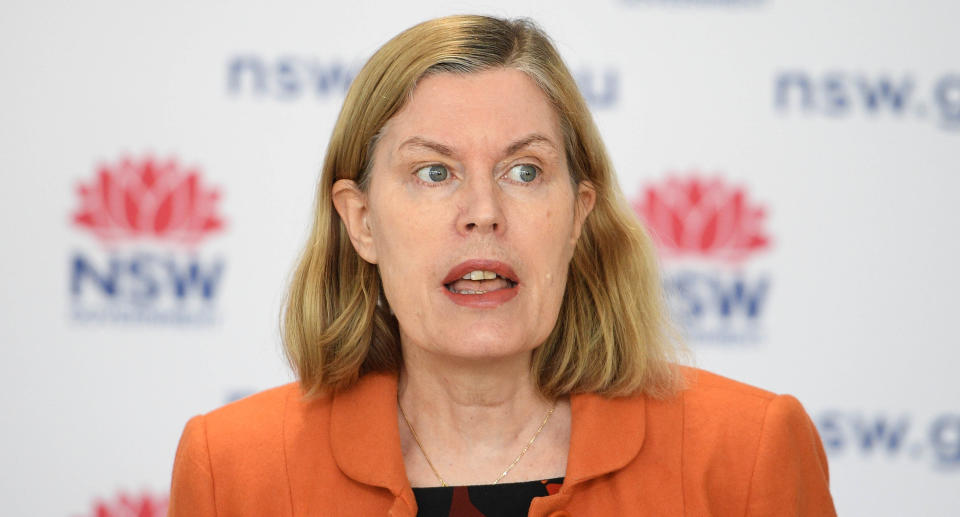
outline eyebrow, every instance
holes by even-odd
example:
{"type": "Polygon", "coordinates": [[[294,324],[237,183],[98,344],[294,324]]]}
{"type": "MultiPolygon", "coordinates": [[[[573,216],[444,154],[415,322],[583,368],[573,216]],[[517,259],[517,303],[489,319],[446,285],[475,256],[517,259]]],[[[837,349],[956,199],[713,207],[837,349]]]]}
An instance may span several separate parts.
{"type": "Polygon", "coordinates": [[[446,145],[417,136],[414,136],[403,142],[399,147],[401,150],[408,147],[415,148],[424,148],[435,152],[446,157],[452,157],[454,153],[452,149],[446,145]]]}
{"type": "MultiPolygon", "coordinates": [[[[544,135],[537,133],[533,133],[522,138],[510,144],[504,152],[504,156],[508,156],[516,153],[528,147],[536,145],[545,145],[555,152],[558,150],[552,141],[544,135]]],[[[445,157],[453,157],[455,153],[453,149],[446,145],[418,136],[414,136],[403,142],[398,149],[410,148],[422,148],[433,151],[445,157]]]]}
{"type": "Polygon", "coordinates": [[[514,154],[527,147],[528,147],[540,144],[545,144],[554,151],[557,151],[556,147],[550,139],[543,135],[535,133],[514,142],[509,146],[504,154],[507,156],[514,154]]]}

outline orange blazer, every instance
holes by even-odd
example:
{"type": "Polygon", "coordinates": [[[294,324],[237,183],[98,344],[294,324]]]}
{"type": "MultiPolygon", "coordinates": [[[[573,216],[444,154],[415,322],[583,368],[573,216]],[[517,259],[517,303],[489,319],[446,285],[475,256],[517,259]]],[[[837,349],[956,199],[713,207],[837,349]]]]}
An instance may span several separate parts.
{"type": "MultiPolygon", "coordinates": [[[[613,398],[587,394],[571,395],[572,430],[565,480],[558,493],[532,500],[529,516],[836,516],[829,488],[827,460],[818,433],[799,402],[789,395],[777,395],[700,370],[686,369],[689,387],[669,400],[654,400],[642,396],[613,398]]],[[[396,375],[368,374],[348,391],[305,402],[296,383],[268,390],[191,419],[186,426],[176,452],[168,516],[290,517],[313,516],[416,516],[417,504],[405,473],[397,423],[396,375]]]]}

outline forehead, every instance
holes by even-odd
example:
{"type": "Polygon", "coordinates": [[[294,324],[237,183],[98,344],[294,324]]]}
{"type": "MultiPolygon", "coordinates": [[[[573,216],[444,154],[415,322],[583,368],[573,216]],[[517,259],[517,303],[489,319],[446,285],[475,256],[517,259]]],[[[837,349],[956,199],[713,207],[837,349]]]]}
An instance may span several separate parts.
{"type": "Polygon", "coordinates": [[[562,147],[557,116],[551,103],[534,81],[525,73],[515,69],[503,68],[468,74],[441,73],[427,76],[420,81],[405,107],[387,123],[381,140],[382,146],[392,154],[402,142],[411,137],[419,137],[443,143],[455,149],[501,151],[512,142],[531,134],[543,134],[558,148],[562,147]]]}

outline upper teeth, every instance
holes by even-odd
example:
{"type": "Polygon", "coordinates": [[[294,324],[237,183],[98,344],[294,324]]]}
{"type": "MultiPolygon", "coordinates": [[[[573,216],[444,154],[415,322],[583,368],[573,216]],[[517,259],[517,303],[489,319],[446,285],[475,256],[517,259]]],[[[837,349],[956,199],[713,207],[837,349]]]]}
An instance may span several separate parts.
{"type": "Polygon", "coordinates": [[[479,281],[480,280],[488,280],[496,278],[497,274],[491,271],[479,270],[475,270],[468,273],[462,277],[462,279],[469,280],[479,281]]]}

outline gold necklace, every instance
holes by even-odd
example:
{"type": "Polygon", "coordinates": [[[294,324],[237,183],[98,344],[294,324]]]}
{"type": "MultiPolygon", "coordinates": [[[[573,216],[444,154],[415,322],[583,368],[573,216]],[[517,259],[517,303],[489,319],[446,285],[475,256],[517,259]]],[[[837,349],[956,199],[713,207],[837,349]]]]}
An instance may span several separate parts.
{"type": "MultiPolygon", "coordinates": [[[[556,408],[556,400],[548,410],[543,420],[536,431],[523,448],[520,453],[506,469],[494,480],[492,484],[498,484],[521,459],[532,445],[539,435],[556,408]]],[[[398,406],[401,416],[411,433],[426,461],[437,478],[440,482],[443,488],[448,486],[440,475],[428,456],[413,427],[407,418],[400,403],[398,397],[398,406]]]]}

